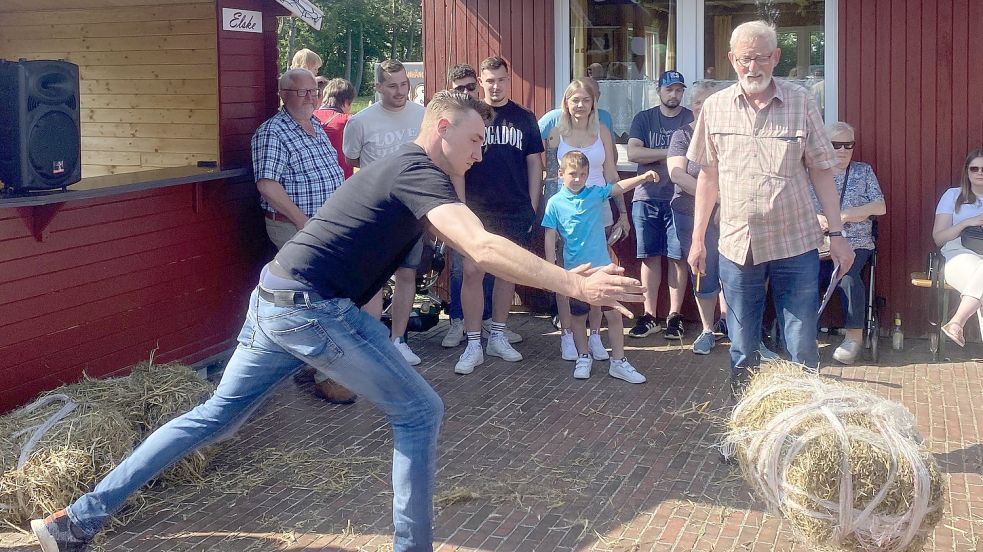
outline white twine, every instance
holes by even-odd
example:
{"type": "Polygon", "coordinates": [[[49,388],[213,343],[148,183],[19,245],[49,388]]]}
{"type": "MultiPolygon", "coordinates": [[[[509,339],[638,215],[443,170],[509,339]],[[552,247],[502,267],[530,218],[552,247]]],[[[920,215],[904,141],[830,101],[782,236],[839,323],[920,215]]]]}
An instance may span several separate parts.
{"type": "Polygon", "coordinates": [[[828,523],[832,527],[831,545],[840,546],[852,536],[864,551],[900,552],[918,536],[923,520],[942,506],[931,506],[931,476],[919,449],[921,439],[916,430],[913,416],[901,405],[855,389],[824,383],[819,377],[794,374],[774,374],[767,385],[757,385],[737,404],[731,418],[731,427],[762,400],[777,392],[790,392],[807,398],[804,404],[791,407],[775,416],[760,430],[731,430],[720,448],[725,456],[734,457],[738,450],[744,455],[746,478],[773,511],[787,516],[792,513],[828,523]],[[786,477],[789,468],[812,441],[832,435],[838,441],[841,452],[838,501],[825,500],[787,482],[786,477]],[[852,442],[862,442],[886,452],[891,461],[886,481],[861,510],[854,507],[854,484],[848,452],[852,442]],[[897,479],[901,464],[910,465],[914,476],[914,487],[909,508],[898,516],[874,513],[897,479]],[[850,424],[846,421],[853,416],[861,416],[870,422],[873,429],[850,424]],[[811,428],[797,435],[802,424],[811,424],[811,428]]]}
{"type": "MultiPolygon", "coordinates": [[[[53,394],[41,398],[19,410],[14,413],[14,417],[23,417],[40,408],[44,407],[53,402],[60,401],[64,403],[62,407],[41,424],[20,430],[10,435],[13,441],[32,431],[34,432],[22,448],[18,459],[17,470],[22,470],[27,463],[34,449],[46,433],[55,425],[75,409],[78,405],[71,398],[63,394],[53,394]]],[[[23,485],[17,485],[17,497],[21,512],[30,512],[22,493],[23,485]]],[[[0,509],[14,511],[18,506],[0,503],[0,509]]]]}

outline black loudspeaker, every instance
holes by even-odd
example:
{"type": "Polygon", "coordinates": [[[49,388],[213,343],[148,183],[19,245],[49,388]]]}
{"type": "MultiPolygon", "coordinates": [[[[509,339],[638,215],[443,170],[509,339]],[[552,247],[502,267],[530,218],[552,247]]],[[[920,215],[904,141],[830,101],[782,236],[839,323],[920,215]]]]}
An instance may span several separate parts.
{"type": "Polygon", "coordinates": [[[0,60],[0,193],[17,193],[65,188],[81,179],[79,91],[79,67],[71,62],[47,60],[28,61],[23,59],[17,62],[0,60]]]}

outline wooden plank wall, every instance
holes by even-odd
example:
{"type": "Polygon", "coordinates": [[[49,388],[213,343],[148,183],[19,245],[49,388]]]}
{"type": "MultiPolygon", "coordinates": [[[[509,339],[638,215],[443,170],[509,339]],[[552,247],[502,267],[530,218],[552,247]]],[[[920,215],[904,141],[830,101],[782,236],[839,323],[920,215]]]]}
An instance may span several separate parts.
{"type": "Polygon", "coordinates": [[[979,99],[983,78],[974,53],[983,50],[983,37],[976,28],[983,19],[983,3],[973,0],[873,0],[857,3],[841,0],[839,14],[839,77],[840,118],[858,128],[858,146],[853,158],[872,163],[884,191],[888,214],[880,219],[878,291],[887,298],[886,318],[899,311],[910,336],[927,332],[928,291],[910,286],[909,272],[925,270],[927,253],[934,248],[931,237],[935,206],[945,189],[957,185],[961,168],[968,151],[983,146],[983,103],[979,99]]]}
{"type": "MultiPolygon", "coordinates": [[[[179,4],[8,12],[0,13],[0,58],[65,59],[80,65],[83,177],[139,171],[154,168],[189,165],[201,160],[218,160],[217,67],[215,2],[208,0],[187,0],[179,4]]],[[[75,189],[85,188],[84,180],[75,189]]]]}
{"type": "Polygon", "coordinates": [[[493,55],[500,55],[510,62],[512,71],[512,98],[539,116],[552,109],[554,84],[553,65],[549,57],[554,50],[553,2],[518,0],[423,0],[423,35],[426,93],[428,98],[436,91],[446,87],[446,72],[449,67],[458,63],[468,63],[477,68],[481,60],[493,55]]]}

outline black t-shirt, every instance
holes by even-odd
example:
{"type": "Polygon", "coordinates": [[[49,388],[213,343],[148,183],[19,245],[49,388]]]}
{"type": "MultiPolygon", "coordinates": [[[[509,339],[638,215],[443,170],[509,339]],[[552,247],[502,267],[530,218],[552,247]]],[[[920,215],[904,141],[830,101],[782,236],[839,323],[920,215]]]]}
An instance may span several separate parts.
{"type": "Polygon", "coordinates": [[[466,175],[466,202],[475,212],[506,216],[523,216],[532,211],[526,157],[543,152],[544,148],[537,120],[533,113],[509,100],[504,106],[494,108],[494,118],[486,128],[482,162],[472,166],[466,175]]]}
{"type": "Polygon", "coordinates": [[[360,306],[370,300],[400,264],[420,237],[425,227],[424,216],[435,207],[460,201],[447,175],[433,163],[420,146],[410,143],[402,146],[396,153],[357,172],[343,184],[302,229],[277,253],[276,262],[294,279],[327,296],[350,299],[360,306]]]}

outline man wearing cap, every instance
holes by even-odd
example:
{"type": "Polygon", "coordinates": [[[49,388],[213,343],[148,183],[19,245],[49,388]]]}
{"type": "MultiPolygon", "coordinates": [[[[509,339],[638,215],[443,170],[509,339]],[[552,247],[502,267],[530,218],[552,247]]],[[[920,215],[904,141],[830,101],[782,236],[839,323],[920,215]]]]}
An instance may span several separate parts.
{"type": "Polygon", "coordinates": [[[659,78],[658,93],[661,105],[639,112],[634,118],[630,128],[627,149],[628,160],[637,164],[638,175],[654,169],[659,176],[659,181],[641,185],[633,192],[632,219],[635,225],[637,258],[642,261],[641,280],[646,287],[643,316],[639,317],[636,324],[627,334],[631,337],[645,337],[660,330],[656,318],[658,295],[661,284],[662,258],[668,256],[670,261],[668,277],[670,311],[664,335],[667,339],[681,339],[683,332],[680,313],[687,279],[687,270],[674,229],[670,204],[674,191],[674,185],[670,179],[666,159],[671,136],[678,129],[694,121],[693,113],[680,104],[686,87],[683,75],[676,71],[665,71],[659,78]]]}

